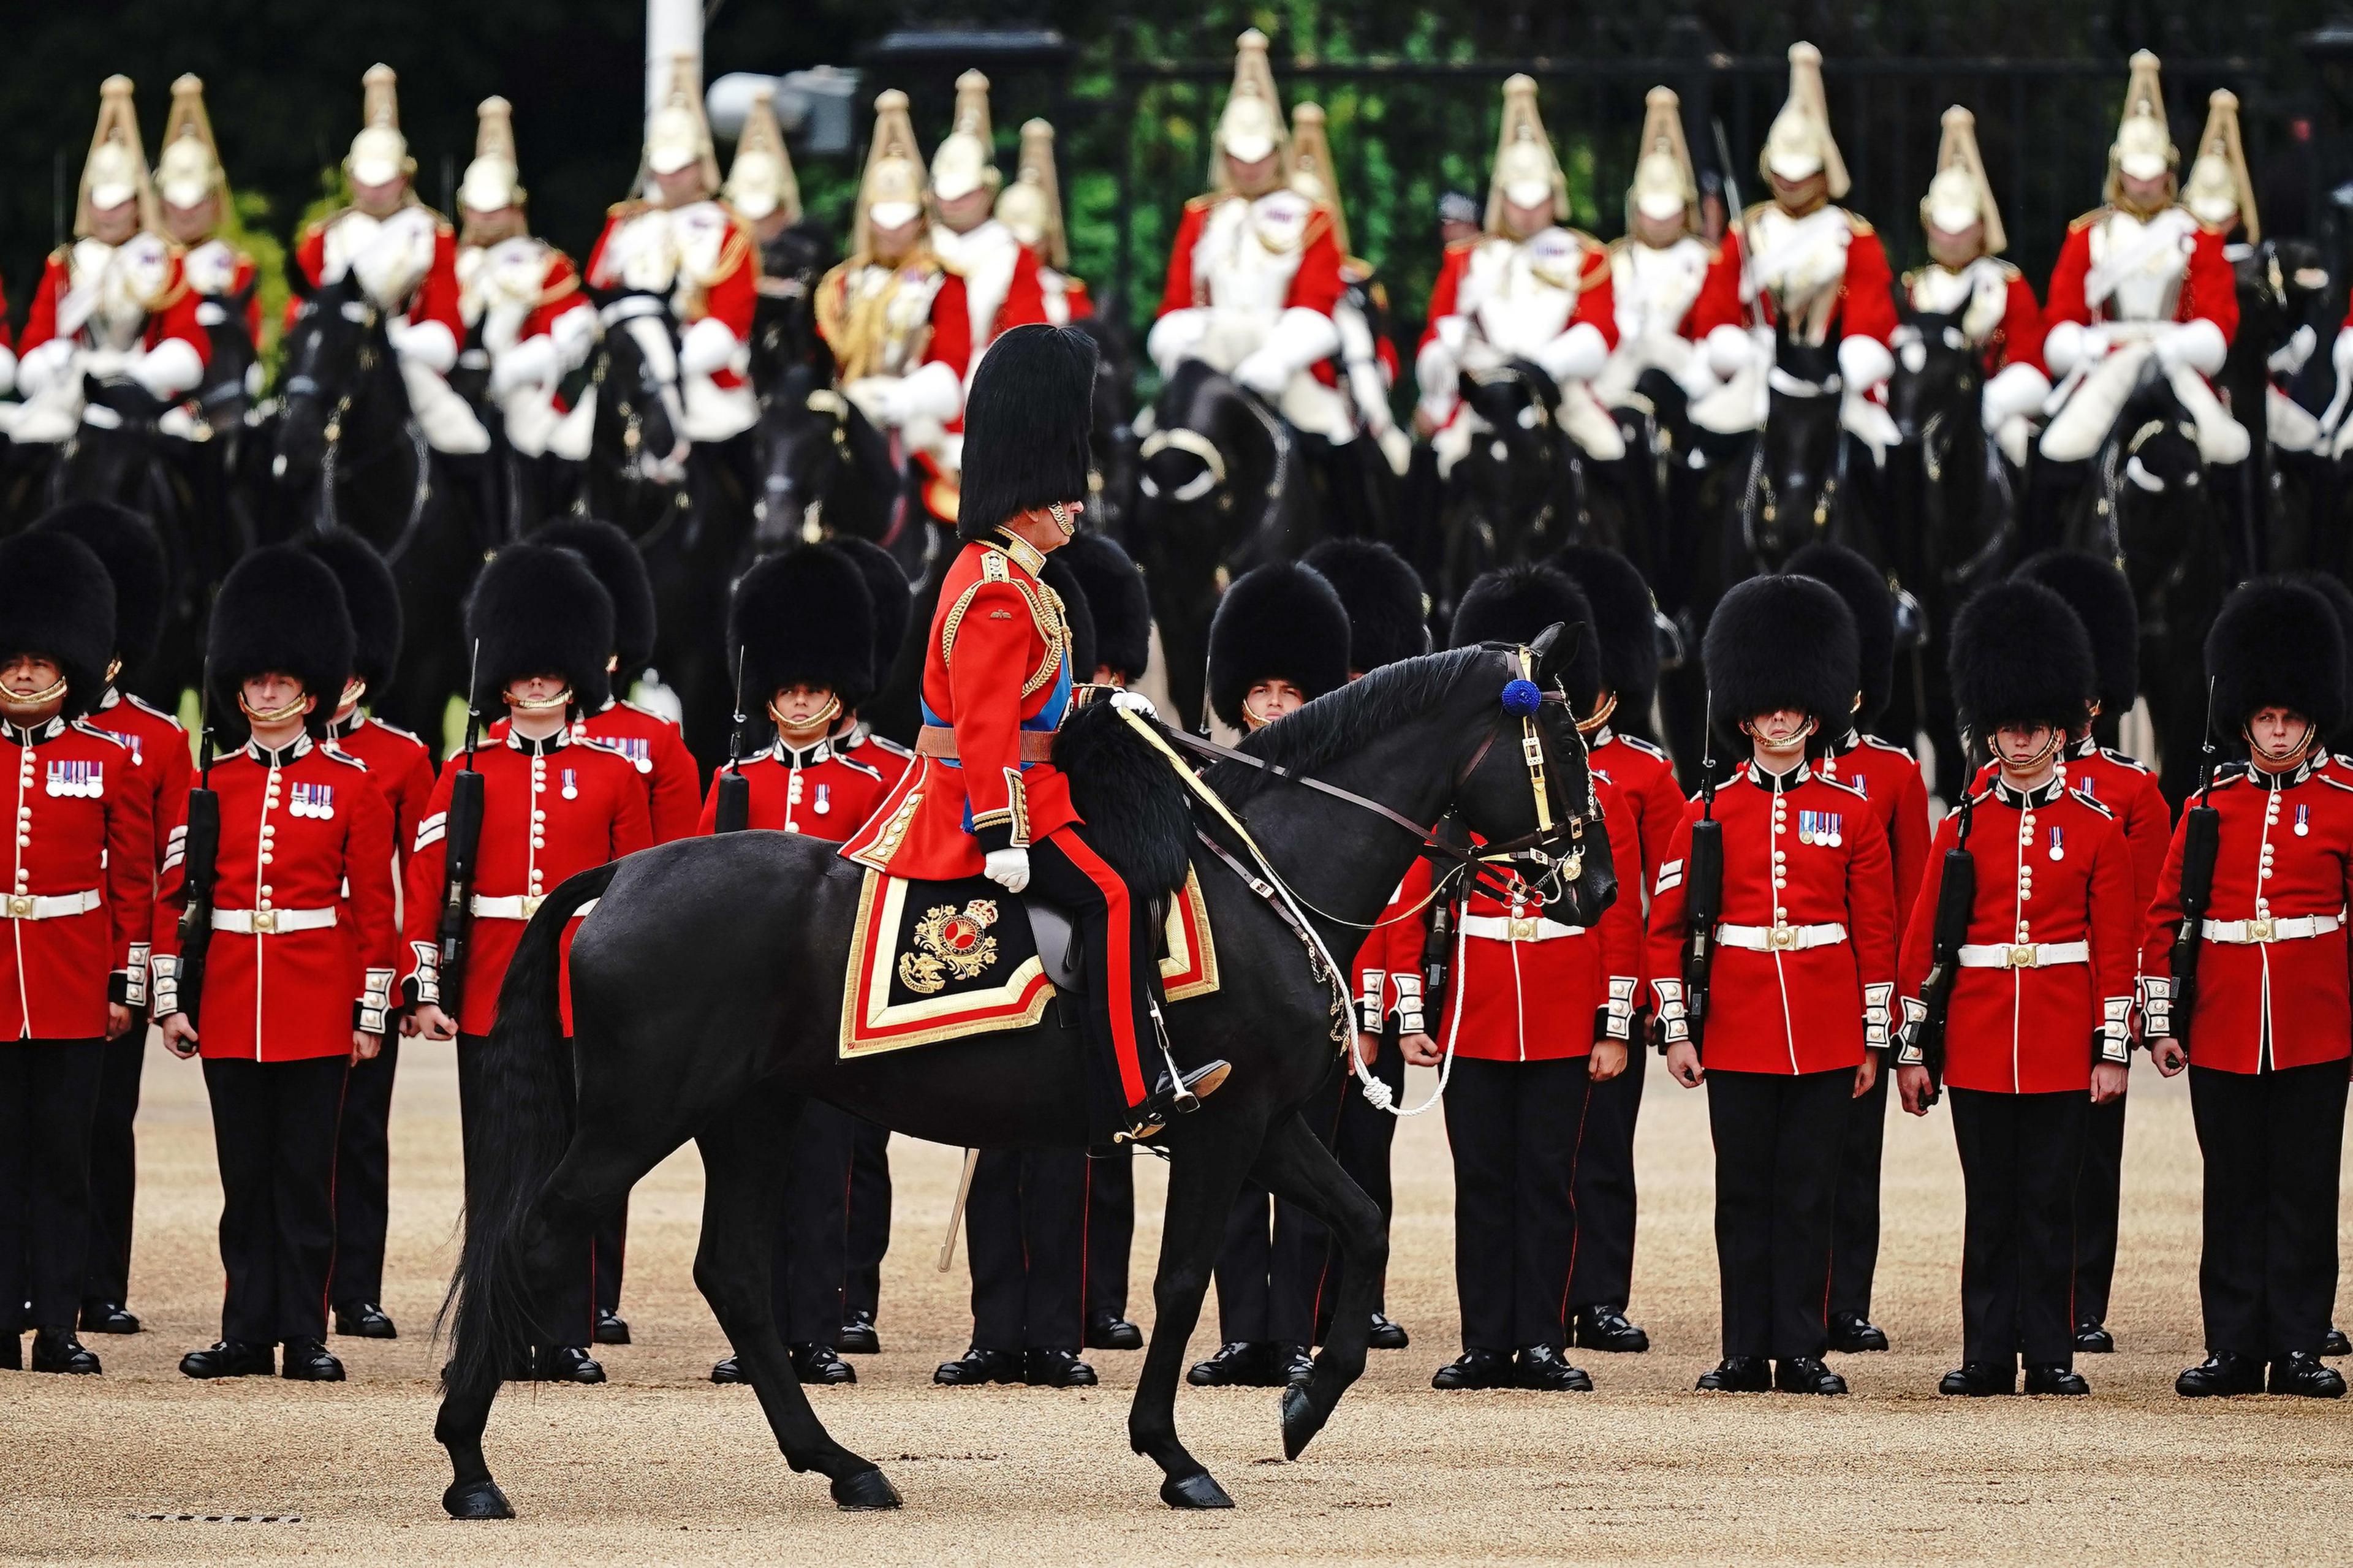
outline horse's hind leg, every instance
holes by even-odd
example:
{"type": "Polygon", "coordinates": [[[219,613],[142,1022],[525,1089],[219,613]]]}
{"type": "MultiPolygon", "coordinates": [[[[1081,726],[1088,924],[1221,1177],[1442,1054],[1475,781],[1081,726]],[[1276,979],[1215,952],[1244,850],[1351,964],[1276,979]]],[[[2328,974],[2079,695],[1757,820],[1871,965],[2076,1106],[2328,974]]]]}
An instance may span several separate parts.
{"type": "Polygon", "coordinates": [[[835,1443],[817,1417],[791,1364],[774,1317],[771,1277],[786,1163],[786,1136],[798,1103],[780,1095],[764,1092],[748,1098],[697,1138],[704,1162],[706,1195],[702,1233],[694,1268],[695,1280],[726,1333],[792,1471],[826,1474],[836,1503],[851,1510],[896,1508],[902,1499],[877,1466],[835,1443]]]}
{"type": "Polygon", "coordinates": [[[1286,1389],[1281,1403],[1285,1457],[1295,1458],[1324,1425],[1345,1392],[1365,1369],[1372,1311],[1388,1255],[1387,1226],[1376,1203],[1360,1188],[1296,1113],[1279,1122],[1271,1131],[1250,1179],[1307,1211],[1331,1229],[1342,1258],[1331,1329],[1307,1389],[1286,1389]]]}

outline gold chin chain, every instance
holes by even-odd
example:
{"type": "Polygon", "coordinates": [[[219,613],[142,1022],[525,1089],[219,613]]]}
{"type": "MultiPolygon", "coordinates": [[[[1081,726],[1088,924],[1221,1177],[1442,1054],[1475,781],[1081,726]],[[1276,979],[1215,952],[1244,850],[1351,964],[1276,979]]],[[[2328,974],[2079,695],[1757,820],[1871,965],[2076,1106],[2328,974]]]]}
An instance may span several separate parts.
{"type": "Polygon", "coordinates": [[[517,698],[511,693],[504,694],[503,700],[510,708],[519,712],[542,712],[567,707],[572,703],[574,694],[569,687],[552,698],[535,700],[517,698]]]}
{"type": "Polygon", "coordinates": [[[38,707],[63,697],[69,686],[67,678],[60,676],[55,682],[39,691],[31,693],[0,692],[0,703],[12,710],[38,707]]]}
{"type": "Polygon", "coordinates": [[[299,715],[308,699],[308,693],[299,693],[288,702],[273,709],[264,710],[256,709],[240,692],[238,705],[242,712],[254,723],[273,724],[286,721],[299,715]]]}
{"type": "Polygon", "coordinates": [[[805,732],[828,725],[844,711],[838,694],[830,697],[825,708],[807,720],[797,722],[786,719],[777,709],[772,698],[767,705],[768,714],[781,731],[805,732]]]}
{"type": "Polygon", "coordinates": [[[1048,505],[1048,512],[1065,538],[1073,536],[1075,532],[1075,524],[1064,505],[1059,502],[1052,502],[1048,505]]]}

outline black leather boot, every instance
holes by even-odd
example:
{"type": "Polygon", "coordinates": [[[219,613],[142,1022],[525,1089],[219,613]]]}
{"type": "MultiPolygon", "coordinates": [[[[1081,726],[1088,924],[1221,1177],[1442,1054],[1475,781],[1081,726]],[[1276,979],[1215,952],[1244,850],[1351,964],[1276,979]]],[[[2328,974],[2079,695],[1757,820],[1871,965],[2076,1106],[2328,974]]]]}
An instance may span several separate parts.
{"type": "Polygon", "coordinates": [[[2177,1394],[2184,1397],[2211,1397],[2262,1393],[2264,1368],[2261,1362],[2228,1351],[2211,1352],[2205,1362],[2180,1373],[2176,1380],[2177,1394]]]}
{"type": "Polygon", "coordinates": [[[1829,1370],[1823,1363],[1812,1357],[1786,1357],[1777,1363],[1774,1383],[1776,1389],[1784,1393],[1827,1395],[1844,1394],[1849,1391],[1843,1378],[1829,1370]]]}
{"type": "Polygon", "coordinates": [[[1122,1138],[1128,1142],[1141,1142],[1158,1134],[1176,1115],[1188,1114],[1198,1109],[1198,1104],[1222,1086],[1231,1073],[1230,1065],[1223,1060],[1213,1060],[1185,1074],[1180,1083],[1164,1074],[1153,1092],[1125,1113],[1129,1125],[1122,1138]]]}
{"type": "Polygon", "coordinates": [[[1971,1363],[1949,1372],[1939,1382],[1938,1394],[1947,1396],[1981,1397],[2014,1394],[2018,1384],[2015,1364],[1971,1363]]]}
{"type": "Polygon", "coordinates": [[[1011,1384],[1019,1382],[1026,1368],[1021,1352],[985,1349],[975,1345],[961,1357],[941,1364],[934,1372],[934,1383],[947,1386],[976,1386],[990,1384],[1011,1384]]]}
{"type": "Polygon", "coordinates": [[[2353,1356],[2353,1343],[2342,1329],[2331,1326],[2324,1340],[2321,1355],[2331,1358],[2353,1356]]]}
{"type": "Polygon", "coordinates": [[[857,1309],[849,1314],[838,1337],[837,1347],[841,1353],[864,1355],[880,1353],[879,1337],[872,1314],[864,1309],[857,1309]]]}
{"type": "Polygon", "coordinates": [[[2082,1374],[2066,1366],[2054,1364],[2028,1365],[2025,1374],[2025,1393],[2030,1395],[2084,1396],[2089,1394],[2088,1383],[2082,1374]]]}
{"type": "Polygon", "coordinates": [[[1651,1343],[1645,1331],[1630,1322],[1619,1307],[1609,1305],[1596,1305],[1578,1310],[1573,1339],[1578,1347],[1613,1353],[1641,1353],[1648,1352],[1651,1343]]]}
{"type": "Polygon", "coordinates": [[[85,1332],[122,1335],[138,1334],[142,1328],[140,1320],[121,1303],[109,1301],[90,1301],[83,1304],[80,1313],[80,1330],[85,1332]]]}
{"type": "Polygon", "coordinates": [[[711,1374],[712,1384],[725,1385],[748,1384],[750,1380],[742,1369],[737,1357],[731,1355],[714,1363],[711,1374]]]}
{"type": "Polygon", "coordinates": [[[394,1340],[398,1337],[396,1327],[380,1304],[371,1302],[356,1302],[337,1307],[334,1311],[334,1331],[338,1336],[381,1340],[394,1340]]]}
{"type": "Polygon", "coordinates": [[[594,1342],[602,1345],[628,1345],[631,1342],[629,1326],[617,1313],[599,1309],[596,1315],[593,1335],[594,1342]]]}
{"type": "Polygon", "coordinates": [[[33,1339],[30,1365],[33,1372],[89,1375],[100,1374],[102,1368],[99,1358],[80,1344],[70,1329],[37,1331],[33,1339]]]}
{"type": "MultiPolygon", "coordinates": [[[[2310,1352],[2297,1352],[2274,1359],[2270,1367],[2268,1388],[2270,1394],[2335,1399],[2343,1396],[2347,1385],[2342,1376],[2310,1352]]],[[[39,1359],[39,1342],[37,1338],[35,1355],[37,1371],[39,1359]]]]}
{"type": "Polygon", "coordinates": [[[1063,1388],[1097,1386],[1099,1380],[1093,1368],[1074,1352],[1067,1350],[1032,1348],[1025,1352],[1022,1381],[1031,1386],[1063,1388]]]}
{"type": "Polygon", "coordinates": [[[1268,1379],[1268,1346],[1261,1342],[1233,1342],[1223,1344],[1209,1357],[1193,1366],[1187,1373],[1187,1382],[1193,1386],[1266,1386],[1268,1379]]]}
{"type": "Polygon", "coordinates": [[[1831,1315],[1829,1326],[1831,1350],[1841,1353],[1856,1353],[1885,1352],[1889,1349],[1889,1342],[1883,1331],[1859,1314],[1841,1312],[1831,1315]]]}
{"type": "Polygon", "coordinates": [[[585,1385],[601,1384],[607,1381],[606,1372],[584,1346],[560,1346],[543,1351],[538,1363],[537,1380],[543,1382],[565,1382],[585,1385]]]}
{"type": "Polygon", "coordinates": [[[1367,1342],[1367,1349],[1388,1351],[1407,1349],[1410,1342],[1409,1333],[1403,1326],[1377,1312],[1373,1317],[1367,1342]]]}
{"type": "Polygon", "coordinates": [[[1773,1384],[1772,1368],[1767,1357],[1732,1356],[1724,1359],[1717,1367],[1704,1374],[1697,1380],[1695,1390],[1703,1392],[1763,1393],[1770,1391],[1773,1384]]]}
{"type": "Polygon", "coordinates": [[[1593,1385],[1589,1375],[1567,1361],[1558,1346],[1534,1345],[1521,1348],[1514,1369],[1513,1385],[1521,1389],[1554,1392],[1591,1392],[1593,1385]]]}
{"type": "Polygon", "coordinates": [[[1270,1364],[1272,1374],[1271,1381],[1287,1388],[1305,1388],[1312,1377],[1314,1369],[1313,1359],[1306,1347],[1296,1343],[1278,1342],[1270,1347],[1270,1364]]]}
{"type": "Polygon", "coordinates": [[[833,1385],[856,1384],[856,1370],[830,1347],[814,1343],[789,1345],[788,1351],[797,1379],[805,1385],[818,1384],[833,1385]]]}
{"type": "Polygon", "coordinates": [[[1107,1311],[1100,1311],[1090,1315],[1082,1340],[1083,1347],[1118,1351],[1134,1351],[1144,1349],[1145,1342],[1141,1331],[1134,1323],[1107,1311]]]}
{"type": "Polygon", "coordinates": [[[1439,1369],[1432,1378],[1431,1386],[1435,1389],[1451,1391],[1507,1387],[1511,1385],[1514,1373],[1512,1357],[1506,1352],[1482,1349],[1468,1349],[1453,1361],[1439,1369]]]}
{"type": "Polygon", "coordinates": [[[2088,1321],[2076,1325],[2073,1339],[2074,1349],[2079,1353],[2106,1354],[2115,1352],[2116,1345],[2112,1332],[2102,1322],[2088,1321]]]}
{"type": "Polygon", "coordinates": [[[178,1368],[185,1376],[203,1380],[224,1377],[267,1376],[276,1373],[275,1346],[269,1343],[223,1340],[207,1348],[192,1352],[182,1358],[178,1368]]]}
{"type": "Polygon", "coordinates": [[[285,1342],[280,1377],[287,1381],[341,1382],[345,1380],[345,1371],[339,1359],[330,1352],[321,1341],[301,1339],[285,1342]]]}

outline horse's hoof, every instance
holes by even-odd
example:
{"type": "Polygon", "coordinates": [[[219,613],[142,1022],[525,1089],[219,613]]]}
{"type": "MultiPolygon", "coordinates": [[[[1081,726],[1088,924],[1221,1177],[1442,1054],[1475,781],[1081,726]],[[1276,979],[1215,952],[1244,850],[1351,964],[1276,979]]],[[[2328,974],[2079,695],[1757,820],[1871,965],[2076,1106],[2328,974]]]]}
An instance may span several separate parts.
{"type": "Polygon", "coordinates": [[[444,1492],[443,1505],[449,1517],[456,1520],[506,1520],[515,1518],[513,1510],[495,1482],[487,1479],[477,1481],[455,1483],[444,1492]]]}
{"type": "Polygon", "coordinates": [[[1285,1389],[1281,1400],[1281,1421],[1285,1458],[1294,1460],[1323,1428],[1326,1417],[1318,1414],[1307,1390],[1293,1387],[1285,1389]]]}
{"type": "Polygon", "coordinates": [[[902,1506],[902,1500],[892,1485],[878,1468],[835,1479],[830,1484],[831,1496],[840,1509],[852,1511],[892,1510],[902,1506]]]}
{"type": "Polygon", "coordinates": [[[1171,1508],[1181,1510],[1231,1509],[1234,1502],[1219,1483],[1205,1470],[1189,1476],[1166,1479],[1160,1489],[1161,1500],[1171,1508]]]}

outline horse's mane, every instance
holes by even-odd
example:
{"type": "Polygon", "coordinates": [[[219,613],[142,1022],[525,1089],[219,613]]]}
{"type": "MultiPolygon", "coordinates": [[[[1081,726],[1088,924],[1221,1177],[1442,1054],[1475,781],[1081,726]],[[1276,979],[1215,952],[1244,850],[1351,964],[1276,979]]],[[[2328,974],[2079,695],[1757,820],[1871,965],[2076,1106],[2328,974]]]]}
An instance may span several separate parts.
{"type": "MultiPolygon", "coordinates": [[[[1292,714],[1242,739],[1238,750],[1295,773],[1314,773],[1359,749],[1373,736],[1420,717],[1451,695],[1462,680],[1493,650],[1475,647],[1404,660],[1377,670],[1312,701],[1292,714]]],[[[1274,782],[1274,774],[1242,763],[1220,761],[1206,772],[1206,782],[1229,803],[1240,804],[1274,782]]]]}

